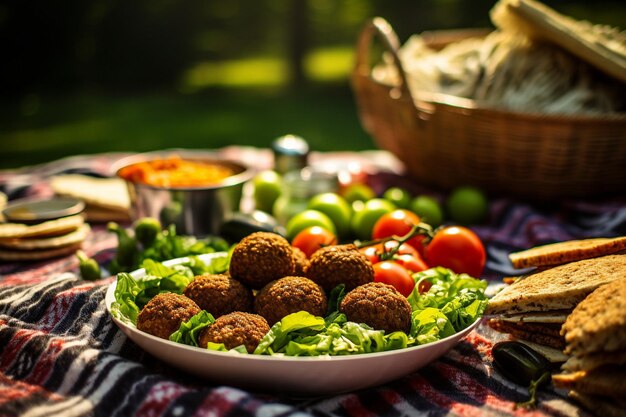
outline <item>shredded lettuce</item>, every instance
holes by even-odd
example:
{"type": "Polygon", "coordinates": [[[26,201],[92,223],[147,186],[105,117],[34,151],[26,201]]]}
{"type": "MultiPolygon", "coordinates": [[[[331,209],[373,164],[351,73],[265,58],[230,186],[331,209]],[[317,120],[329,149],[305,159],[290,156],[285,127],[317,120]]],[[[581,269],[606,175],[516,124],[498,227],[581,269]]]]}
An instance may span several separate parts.
{"type": "Polygon", "coordinates": [[[127,323],[136,324],[137,317],[142,308],[155,296],[160,293],[169,292],[180,294],[189,283],[193,280],[194,276],[206,273],[224,273],[228,268],[230,256],[227,254],[211,258],[211,262],[205,263],[196,256],[190,257],[188,262],[168,267],[159,262],[149,259],[143,261],[142,266],[146,271],[146,275],[138,280],[127,273],[118,273],[115,294],[115,300],[111,306],[111,312],[113,316],[127,323]]]}
{"type": "Polygon", "coordinates": [[[421,294],[417,291],[418,285],[408,298],[413,311],[412,318],[412,326],[410,335],[416,339],[417,344],[429,343],[451,335],[466,328],[480,317],[486,308],[488,302],[484,292],[487,286],[487,281],[473,278],[466,274],[456,274],[447,268],[437,267],[413,275],[416,283],[426,280],[433,286],[425,293],[421,294]]]}
{"type": "Polygon", "coordinates": [[[284,354],[288,356],[304,356],[337,355],[377,352],[408,347],[408,336],[402,332],[395,332],[387,335],[381,330],[375,330],[366,325],[347,321],[345,315],[338,314],[333,322],[328,323],[321,317],[316,317],[305,311],[301,311],[287,316],[273,326],[256,348],[253,354],[284,354]]]}

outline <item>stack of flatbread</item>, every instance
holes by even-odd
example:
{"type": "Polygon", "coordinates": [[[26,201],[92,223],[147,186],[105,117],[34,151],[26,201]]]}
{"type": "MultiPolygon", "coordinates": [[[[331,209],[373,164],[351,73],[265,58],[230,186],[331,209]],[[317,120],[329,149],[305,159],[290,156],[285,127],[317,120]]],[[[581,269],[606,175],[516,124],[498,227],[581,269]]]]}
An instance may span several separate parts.
{"type": "Polygon", "coordinates": [[[0,261],[17,261],[42,260],[72,254],[81,248],[83,242],[89,234],[90,228],[81,215],[75,215],[32,225],[13,223],[0,223],[0,261]]]}
{"type": "Polygon", "coordinates": [[[572,356],[562,366],[563,372],[552,376],[555,386],[570,389],[570,395],[590,408],[598,411],[602,416],[624,416],[626,412],[626,277],[599,287],[577,306],[567,319],[562,328],[562,334],[566,341],[565,353],[572,356]]]}
{"type": "Polygon", "coordinates": [[[52,177],[50,184],[56,195],[76,198],[83,201],[86,206],[84,214],[88,222],[107,222],[111,221],[120,222],[126,222],[130,220],[129,208],[130,206],[129,196],[125,182],[119,178],[98,178],[85,175],[75,174],[69,174],[52,177]]]}
{"type": "Polygon", "coordinates": [[[600,400],[592,396],[602,393],[617,398],[626,398],[626,237],[600,238],[570,241],[541,246],[508,255],[515,268],[534,268],[529,274],[516,280],[490,300],[486,313],[490,317],[488,322],[491,327],[529,345],[542,353],[553,362],[562,363],[563,374],[553,376],[555,385],[572,389],[571,395],[584,404],[586,400],[600,400]],[[611,389],[604,390],[605,385],[615,383],[611,389]]]}

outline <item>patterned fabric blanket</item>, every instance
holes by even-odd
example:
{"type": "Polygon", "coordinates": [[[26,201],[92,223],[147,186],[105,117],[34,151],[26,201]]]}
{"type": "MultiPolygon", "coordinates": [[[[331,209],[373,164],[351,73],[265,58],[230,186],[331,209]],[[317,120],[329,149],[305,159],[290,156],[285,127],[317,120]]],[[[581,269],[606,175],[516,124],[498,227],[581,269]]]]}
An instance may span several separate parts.
{"type": "MultiPolygon", "coordinates": [[[[77,274],[78,265],[74,255],[43,262],[0,263],[0,415],[33,417],[54,415],[73,416],[299,416],[353,416],[585,416],[590,415],[567,398],[567,394],[549,387],[540,391],[538,409],[515,408],[515,403],[526,399],[526,389],[504,379],[492,367],[491,346],[500,337],[483,324],[440,359],[415,372],[385,385],[360,391],[316,398],[291,398],[275,394],[250,391],[206,381],[182,372],[151,356],[128,339],[111,320],[105,308],[104,295],[113,277],[94,282],[83,281],[77,274]]],[[[487,278],[495,282],[512,273],[507,257],[509,252],[549,242],[579,238],[626,235],[626,201],[622,199],[590,202],[571,201],[545,206],[500,198],[491,200],[489,222],[474,229],[484,241],[488,251],[487,278]]],[[[30,196],[48,196],[52,193],[46,181],[50,175],[69,172],[108,175],[111,162],[120,154],[75,157],[40,166],[0,173],[0,189],[12,199],[30,196]]],[[[113,256],[116,240],[102,225],[96,225],[84,245],[84,251],[105,266],[113,256]]],[[[394,185],[404,186],[415,192],[424,191],[396,171],[387,169],[383,172],[370,171],[371,184],[378,189],[394,185]]],[[[254,159],[261,168],[267,161],[267,152],[236,148],[226,150],[230,154],[254,159]]],[[[371,162],[380,159],[380,154],[338,155],[339,160],[357,156],[371,162]]],[[[389,168],[384,155],[382,164],[389,168]]],[[[318,155],[320,162],[328,156],[318,155]]]]}

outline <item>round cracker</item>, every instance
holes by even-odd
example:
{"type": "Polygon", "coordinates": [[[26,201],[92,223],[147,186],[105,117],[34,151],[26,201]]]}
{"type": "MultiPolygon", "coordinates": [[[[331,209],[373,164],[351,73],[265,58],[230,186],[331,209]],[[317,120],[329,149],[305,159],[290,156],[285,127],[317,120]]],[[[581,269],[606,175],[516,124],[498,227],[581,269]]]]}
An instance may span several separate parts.
{"type": "Polygon", "coordinates": [[[44,222],[34,225],[29,225],[14,223],[8,223],[0,224],[0,238],[23,238],[34,237],[55,236],[69,233],[80,227],[84,222],[84,217],[80,215],[75,215],[44,222]]]}
{"type": "Polygon", "coordinates": [[[554,266],[570,262],[599,257],[616,253],[626,249],[626,236],[614,238],[596,238],[577,240],[573,240],[539,246],[526,250],[509,254],[509,258],[513,266],[518,269],[531,267],[554,266]]]}
{"type": "Polygon", "coordinates": [[[68,255],[74,253],[81,248],[82,242],[75,244],[52,249],[27,251],[9,250],[4,250],[0,249],[0,261],[8,261],[12,262],[23,261],[30,261],[43,260],[68,255]]]}
{"type": "Polygon", "coordinates": [[[3,247],[15,250],[29,250],[52,249],[66,246],[82,242],[87,236],[91,228],[86,222],[77,229],[65,235],[42,238],[20,238],[0,239],[0,246],[3,247]]]}

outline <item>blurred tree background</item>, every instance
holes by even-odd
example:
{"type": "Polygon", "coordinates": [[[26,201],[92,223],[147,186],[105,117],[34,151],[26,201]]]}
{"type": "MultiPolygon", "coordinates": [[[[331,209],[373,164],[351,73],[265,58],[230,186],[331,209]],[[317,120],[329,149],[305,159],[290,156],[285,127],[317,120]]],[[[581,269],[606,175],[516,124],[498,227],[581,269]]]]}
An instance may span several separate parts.
{"type": "MultiPolygon", "coordinates": [[[[266,146],[277,136],[291,132],[306,137],[316,150],[358,150],[376,147],[360,127],[348,81],[356,38],[363,24],[374,15],[387,18],[402,40],[421,31],[453,28],[490,27],[489,12],[496,1],[476,0],[239,0],[217,1],[195,0],[69,0],[62,2],[38,0],[1,0],[0,5],[0,46],[2,50],[0,114],[0,169],[32,164],[74,154],[113,151],[143,151],[170,147],[215,148],[232,144],[266,146]]],[[[623,1],[551,1],[544,3],[575,18],[626,28],[626,8],[623,1]]]]}

